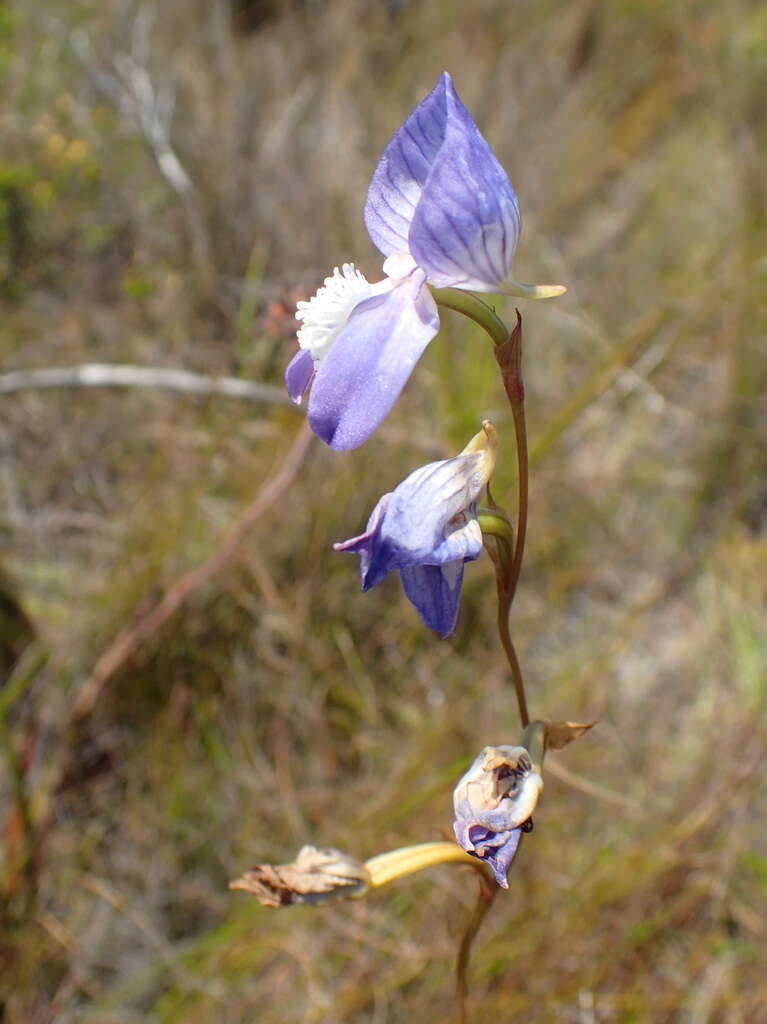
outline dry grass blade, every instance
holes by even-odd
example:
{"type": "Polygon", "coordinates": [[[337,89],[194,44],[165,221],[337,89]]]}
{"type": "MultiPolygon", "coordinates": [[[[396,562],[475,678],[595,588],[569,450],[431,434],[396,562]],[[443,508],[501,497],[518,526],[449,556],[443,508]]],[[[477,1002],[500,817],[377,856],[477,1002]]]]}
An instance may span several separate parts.
{"type": "Polygon", "coordinates": [[[59,388],[156,388],[206,396],[213,395],[288,406],[291,402],[282,388],[234,377],[215,378],[185,370],[154,367],[94,363],[71,367],[18,371],[0,375],[0,394],[10,394],[27,390],[59,388]]]}
{"type": "Polygon", "coordinates": [[[99,657],[89,677],[84,680],[76,693],[71,712],[73,721],[83,718],[91,712],[104,686],[167,621],[196,590],[208,582],[231,562],[251,528],[279,499],[294,480],[313,443],[313,435],[305,421],[297,432],[292,445],[279,470],[266,483],[252,503],[243,511],[231,528],[217,551],[201,565],[180,577],[169,587],[161,600],[147,613],[120,633],[99,657]]]}

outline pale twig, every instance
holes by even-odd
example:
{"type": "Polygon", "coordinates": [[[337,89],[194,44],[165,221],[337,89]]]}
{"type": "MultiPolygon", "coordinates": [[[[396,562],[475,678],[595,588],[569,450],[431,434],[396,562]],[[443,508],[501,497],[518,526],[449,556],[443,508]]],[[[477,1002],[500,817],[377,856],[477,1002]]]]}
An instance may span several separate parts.
{"type": "Polygon", "coordinates": [[[557,760],[551,758],[546,761],[548,773],[575,789],[598,800],[616,805],[633,814],[637,814],[641,810],[639,803],[624,794],[587,779],[571,771],[557,760]]]}
{"type": "Polygon", "coordinates": [[[106,364],[92,363],[69,367],[14,371],[0,375],[0,394],[8,394],[31,389],[104,387],[137,388],[157,388],[201,395],[214,395],[290,406],[290,400],[282,388],[234,377],[213,377],[178,369],[147,367],[122,364],[106,364]]]}
{"type": "Polygon", "coordinates": [[[164,180],[180,199],[190,235],[192,255],[200,272],[207,281],[213,274],[207,228],[199,199],[199,192],[190,174],[172,144],[172,125],[175,101],[174,87],[168,80],[156,85],[147,66],[152,19],[150,15],[136,19],[131,53],[118,52],[113,59],[114,72],[101,68],[87,33],[82,28],[71,34],[70,40],[73,51],[90,75],[99,90],[144,139],[164,180]]]}
{"type": "Polygon", "coordinates": [[[245,508],[213,555],[194,569],[177,578],[154,607],[137,621],[121,631],[98,659],[90,675],[81,685],[73,701],[71,715],[73,721],[87,716],[93,708],[104,686],[175,613],[192,593],[207,583],[231,562],[250,529],[265,512],[277,501],[294,480],[309,450],[313,436],[308,424],[304,422],[298,431],[291,447],[278,472],[270,477],[253,502],[245,508]]]}
{"type": "Polygon", "coordinates": [[[520,663],[511,637],[509,620],[513,594],[503,591],[502,580],[497,583],[498,598],[497,621],[497,627],[501,643],[509,665],[516,697],[521,724],[523,728],[529,724],[530,720],[523,675],[520,663]]]}

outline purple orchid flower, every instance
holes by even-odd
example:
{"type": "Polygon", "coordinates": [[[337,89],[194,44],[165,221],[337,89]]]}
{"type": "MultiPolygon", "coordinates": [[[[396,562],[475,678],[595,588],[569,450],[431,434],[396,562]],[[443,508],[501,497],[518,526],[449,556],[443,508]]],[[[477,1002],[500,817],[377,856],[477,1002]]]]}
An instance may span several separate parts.
{"type": "Polygon", "coordinates": [[[534,768],[526,748],[504,745],[497,747],[485,747],[459,782],[454,791],[454,830],[457,842],[466,852],[486,862],[491,869],[498,884],[504,888],[508,888],[506,876],[517,850],[522,832],[530,821],[543,785],[540,775],[534,768]]]}
{"type": "Polygon", "coordinates": [[[390,493],[383,496],[376,505],[362,535],[334,545],[335,551],[348,551],[359,554],[362,588],[365,592],[383,580],[390,571],[398,570],[404,591],[425,624],[445,638],[453,632],[457,619],[464,564],[479,557],[482,549],[482,534],[476,515],[476,502],[494,469],[497,436],[492,424],[485,420],[482,429],[458,456],[451,459],[430,463],[414,471],[390,493]]]}
{"type": "Polygon", "coordinates": [[[391,409],[427,344],[439,330],[437,304],[425,284],[484,292],[508,291],[512,294],[543,297],[564,292],[563,287],[517,285],[507,281],[521,226],[519,206],[511,183],[455,91],[450,75],[445,71],[431,93],[416,107],[388,144],[372,177],[365,206],[365,223],[371,239],[385,257],[383,280],[372,285],[351,263],[336,269],[310,301],[298,303],[296,317],[303,322],[298,334],[300,348],[285,371],[288,395],[298,404],[311,384],[308,419],[315,433],[335,450],[351,450],[367,440],[391,409]]]}

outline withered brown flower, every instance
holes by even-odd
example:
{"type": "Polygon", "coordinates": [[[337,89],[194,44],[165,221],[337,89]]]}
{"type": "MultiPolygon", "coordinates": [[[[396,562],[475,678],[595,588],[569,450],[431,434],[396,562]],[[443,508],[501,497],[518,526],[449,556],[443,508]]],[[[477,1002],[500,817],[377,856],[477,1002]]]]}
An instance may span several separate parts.
{"type": "Polygon", "coordinates": [[[264,906],[278,907],[294,904],[307,904],[312,905],[339,900],[358,898],[366,894],[370,884],[370,878],[365,865],[351,856],[333,848],[318,848],[308,845],[301,849],[294,862],[280,865],[257,865],[240,877],[229,884],[229,889],[249,892],[264,906]]]}

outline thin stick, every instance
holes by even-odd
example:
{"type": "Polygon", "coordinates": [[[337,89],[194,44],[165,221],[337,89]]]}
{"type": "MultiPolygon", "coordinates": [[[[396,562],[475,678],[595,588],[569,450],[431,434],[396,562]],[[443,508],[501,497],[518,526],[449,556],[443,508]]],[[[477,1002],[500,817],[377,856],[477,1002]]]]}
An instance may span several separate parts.
{"type": "Polygon", "coordinates": [[[468,921],[460,943],[455,972],[455,994],[460,1024],[467,1024],[468,1020],[467,1002],[468,990],[467,976],[472,944],[485,918],[491,907],[499,888],[491,883],[483,869],[478,869],[478,891],[476,904],[471,916],[468,921]]]}
{"type": "Polygon", "coordinates": [[[9,394],[29,389],[111,387],[130,388],[158,388],[198,395],[218,395],[245,400],[283,405],[292,404],[282,388],[233,377],[212,377],[184,370],[119,364],[103,364],[93,363],[70,367],[15,371],[0,375],[0,394],[9,394]]]}

